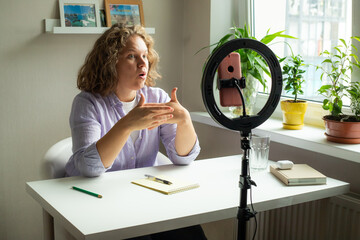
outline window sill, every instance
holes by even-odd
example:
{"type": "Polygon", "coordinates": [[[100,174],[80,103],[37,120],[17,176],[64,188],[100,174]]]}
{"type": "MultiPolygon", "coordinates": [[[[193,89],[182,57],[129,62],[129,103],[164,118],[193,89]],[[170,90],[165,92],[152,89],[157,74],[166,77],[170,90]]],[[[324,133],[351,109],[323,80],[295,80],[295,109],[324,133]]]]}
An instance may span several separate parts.
{"type": "MultiPolygon", "coordinates": [[[[340,144],[327,141],[324,135],[324,128],[307,125],[306,124],[302,130],[287,130],[282,128],[282,121],[277,119],[270,118],[261,125],[251,131],[255,134],[269,134],[272,141],[287,145],[289,145],[303,149],[327,155],[339,158],[358,163],[360,163],[360,144],[340,144]]],[[[219,125],[211,118],[207,112],[191,112],[191,117],[194,122],[202,123],[208,125],[225,129],[225,127],[219,125]]]]}
{"type": "MultiPolygon", "coordinates": [[[[319,128],[324,128],[324,122],[322,119],[322,117],[329,114],[329,112],[322,109],[322,103],[310,101],[307,101],[308,104],[307,109],[305,115],[304,122],[306,125],[315,126],[319,128]]],[[[260,107],[263,107],[268,99],[268,95],[266,94],[260,93],[257,95],[256,106],[256,111],[258,112],[260,111],[260,107]]],[[[280,103],[279,103],[274,112],[271,116],[277,119],[282,119],[282,114],[283,114],[281,110],[280,103]]],[[[350,108],[344,105],[343,109],[343,113],[348,115],[352,115],[350,108]]],[[[281,97],[280,101],[290,99],[292,98],[285,97],[281,97]]]]}

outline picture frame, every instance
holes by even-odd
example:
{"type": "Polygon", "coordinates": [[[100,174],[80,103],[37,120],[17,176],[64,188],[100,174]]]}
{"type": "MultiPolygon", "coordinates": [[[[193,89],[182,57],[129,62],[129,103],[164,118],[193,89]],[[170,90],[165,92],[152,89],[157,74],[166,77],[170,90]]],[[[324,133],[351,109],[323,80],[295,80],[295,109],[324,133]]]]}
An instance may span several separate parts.
{"type": "Polygon", "coordinates": [[[101,9],[99,10],[100,16],[101,27],[107,27],[106,22],[106,18],[105,9],[101,9]]]}
{"type": "Polygon", "coordinates": [[[107,26],[110,27],[115,23],[122,23],[127,27],[136,25],[140,25],[145,26],[145,22],[144,17],[142,0],[105,0],[105,4],[106,20],[107,26]]]}
{"type": "Polygon", "coordinates": [[[101,27],[100,15],[99,8],[99,4],[98,0],[59,0],[60,19],[60,23],[61,27],[101,27]]]}

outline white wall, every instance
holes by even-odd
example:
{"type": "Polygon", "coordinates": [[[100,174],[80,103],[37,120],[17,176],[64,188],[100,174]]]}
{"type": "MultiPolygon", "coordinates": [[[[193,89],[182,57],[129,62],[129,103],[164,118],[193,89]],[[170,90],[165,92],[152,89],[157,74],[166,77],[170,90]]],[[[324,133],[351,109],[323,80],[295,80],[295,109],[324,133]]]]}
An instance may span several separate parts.
{"type": "MultiPolygon", "coordinates": [[[[22,1],[14,0],[12,1],[0,1],[0,84],[0,110],[1,114],[0,135],[0,239],[8,240],[35,239],[42,239],[42,215],[41,208],[25,191],[25,182],[43,179],[42,158],[47,149],[57,141],[70,135],[68,123],[68,118],[73,97],[77,94],[76,83],[77,71],[83,62],[86,55],[99,35],[56,35],[44,33],[44,18],[59,18],[57,0],[42,0],[22,1]]],[[[164,78],[157,84],[169,92],[175,85],[180,88],[179,98],[182,99],[183,57],[183,17],[184,1],[174,0],[144,0],[144,13],[147,26],[156,28],[155,45],[161,57],[160,70],[164,78]]]]}
{"type": "Polygon", "coordinates": [[[203,47],[210,45],[209,37],[210,35],[210,0],[184,0],[184,19],[183,34],[184,53],[183,72],[184,76],[183,81],[183,99],[182,104],[190,110],[205,110],[202,100],[200,87],[202,74],[202,67],[205,60],[209,53],[209,50],[207,49],[195,55],[195,53],[203,47]]]}
{"type": "Polygon", "coordinates": [[[75,86],[76,73],[86,53],[97,36],[58,36],[44,34],[43,18],[57,18],[57,1],[0,1],[0,14],[2,21],[0,21],[0,79],[1,83],[0,94],[1,123],[0,128],[0,167],[1,171],[0,204],[1,208],[0,239],[41,239],[41,211],[37,204],[25,193],[25,181],[41,179],[41,159],[47,148],[58,140],[69,135],[68,118],[71,101],[76,92],[75,86]]]}

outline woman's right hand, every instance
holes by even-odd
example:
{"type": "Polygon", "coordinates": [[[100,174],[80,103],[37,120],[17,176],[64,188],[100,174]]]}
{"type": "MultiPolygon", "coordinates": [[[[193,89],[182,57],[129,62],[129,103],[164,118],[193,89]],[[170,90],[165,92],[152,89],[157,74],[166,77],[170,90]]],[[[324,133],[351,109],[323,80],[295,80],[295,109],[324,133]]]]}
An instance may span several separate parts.
{"type": "Polygon", "coordinates": [[[146,129],[150,130],[164,123],[173,117],[172,113],[174,110],[172,107],[168,106],[164,103],[145,103],[145,98],[142,93],[140,100],[137,106],[133,109],[122,119],[124,124],[125,122],[131,131],[146,129]]]}

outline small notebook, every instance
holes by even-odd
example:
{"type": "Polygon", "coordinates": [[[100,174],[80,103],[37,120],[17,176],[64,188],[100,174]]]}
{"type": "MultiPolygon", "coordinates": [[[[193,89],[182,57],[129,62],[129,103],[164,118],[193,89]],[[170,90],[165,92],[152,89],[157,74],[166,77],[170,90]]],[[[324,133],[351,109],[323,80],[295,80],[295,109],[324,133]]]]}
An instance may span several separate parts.
{"type": "Polygon", "coordinates": [[[184,180],[175,179],[167,176],[155,176],[155,177],[163,179],[165,179],[173,183],[169,185],[155,181],[152,180],[148,178],[144,178],[132,181],[132,183],[140,186],[154,190],[160,192],[164,194],[172,194],[189,190],[200,187],[198,183],[196,183],[184,180]]]}
{"type": "Polygon", "coordinates": [[[321,173],[310,166],[306,164],[294,164],[293,168],[285,170],[279,169],[275,166],[270,165],[270,172],[278,178],[287,185],[309,185],[322,184],[326,184],[326,176],[321,173]]]}

